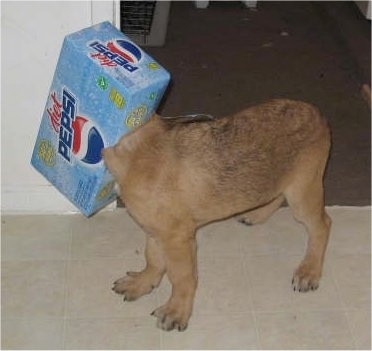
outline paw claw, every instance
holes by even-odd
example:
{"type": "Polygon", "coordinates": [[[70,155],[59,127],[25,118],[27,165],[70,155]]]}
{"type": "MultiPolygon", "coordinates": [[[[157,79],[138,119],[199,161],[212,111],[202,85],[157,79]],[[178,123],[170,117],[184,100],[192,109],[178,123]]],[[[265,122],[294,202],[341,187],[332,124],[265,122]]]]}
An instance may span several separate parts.
{"type": "Polygon", "coordinates": [[[292,281],[292,285],[294,290],[302,293],[306,292],[310,290],[315,291],[319,286],[319,281],[320,275],[319,270],[315,269],[310,265],[306,265],[302,264],[295,272],[292,281]]]}
{"type": "Polygon", "coordinates": [[[188,317],[185,317],[178,309],[174,308],[165,305],[160,307],[151,313],[151,315],[157,317],[157,327],[161,329],[166,331],[170,331],[175,329],[179,331],[184,331],[187,327],[187,323],[188,317]]]}
{"type": "Polygon", "coordinates": [[[253,224],[248,218],[240,217],[239,219],[238,217],[238,222],[244,225],[248,226],[252,226],[253,224]]]}
{"type": "Polygon", "coordinates": [[[157,283],[158,277],[154,277],[145,270],[141,272],[127,272],[127,275],[115,281],[112,290],[117,293],[125,296],[123,301],[131,301],[135,300],[143,295],[150,293],[156,285],[155,278],[157,283]]]}

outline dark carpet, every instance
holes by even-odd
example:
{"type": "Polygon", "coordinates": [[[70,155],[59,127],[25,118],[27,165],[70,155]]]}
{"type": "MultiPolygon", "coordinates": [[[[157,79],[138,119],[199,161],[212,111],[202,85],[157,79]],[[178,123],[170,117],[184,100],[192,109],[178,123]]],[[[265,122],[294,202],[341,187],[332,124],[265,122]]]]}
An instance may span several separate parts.
{"type": "Polygon", "coordinates": [[[240,2],[210,2],[208,9],[195,9],[193,2],[174,1],[171,5],[166,43],[163,47],[154,47],[145,49],[172,74],[172,82],[158,111],[164,115],[175,115],[193,113],[208,113],[219,117],[272,98],[294,98],[315,104],[328,119],[332,132],[332,148],[325,178],[326,205],[370,205],[371,191],[371,112],[360,91],[363,83],[370,85],[371,25],[359,11],[356,5],[351,1],[313,2],[293,1],[258,2],[257,9],[248,9],[240,2]]]}

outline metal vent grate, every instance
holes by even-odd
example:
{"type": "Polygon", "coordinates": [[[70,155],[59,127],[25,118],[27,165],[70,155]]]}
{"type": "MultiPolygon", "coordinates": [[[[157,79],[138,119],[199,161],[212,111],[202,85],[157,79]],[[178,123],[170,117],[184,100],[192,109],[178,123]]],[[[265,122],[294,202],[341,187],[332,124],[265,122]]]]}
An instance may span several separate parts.
{"type": "Polygon", "coordinates": [[[171,1],[115,1],[116,7],[116,22],[120,30],[137,44],[143,46],[161,46],[165,43],[169,13],[171,1]]]}
{"type": "Polygon", "coordinates": [[[145,36],[150,34],[153,19],[156,5],[156,1],[120,1],[120,28],[124,33],[129,34],[141,35],[145,36]]]}

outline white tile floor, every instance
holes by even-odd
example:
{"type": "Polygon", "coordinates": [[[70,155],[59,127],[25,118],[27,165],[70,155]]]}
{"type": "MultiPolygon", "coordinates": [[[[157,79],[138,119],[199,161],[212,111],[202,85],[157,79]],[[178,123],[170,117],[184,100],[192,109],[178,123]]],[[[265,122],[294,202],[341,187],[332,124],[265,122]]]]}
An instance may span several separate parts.
{"type": "Polygon", "coordinates": [[[290,283],[292,272],[301,259],[305,248],[306,234],[302,225],[294,221],[288,209],[283,207],[273,215],[267,223],[247,228],[233,219],[209,225],[199,231],[199,284],[192,318],[185,332],[163,332],[155,327],[155,320],[149,314],[168,297],[170,286],[166,278],[157,291],[134,302],[125,302],[111,291],[112,282],[129,270],[141,269],[143,264],[144,234],[122,208],[112,212],[102,212],[87,220],[80,215],[58,216],[2,216],[2,349],[9,349],[371,349],[371,301],[371,209],[332,207],[329,212],[334,222],[322,282],[318,291],[305,294],[293,293],[290,283]]]}

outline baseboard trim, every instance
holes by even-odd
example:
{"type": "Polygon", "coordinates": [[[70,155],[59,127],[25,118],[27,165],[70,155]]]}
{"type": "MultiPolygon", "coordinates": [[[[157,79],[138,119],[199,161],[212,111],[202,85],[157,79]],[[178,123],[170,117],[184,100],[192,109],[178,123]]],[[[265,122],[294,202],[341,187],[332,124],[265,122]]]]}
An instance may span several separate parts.
{"type": "MultiPolygon", "coordinates": [[[[81,212],[61,194],[51,185],[40,186],[2,186],[1,193],[1,213],[5,215],[36,214],[78,214],[81,212]]],[[[107,206],[102,210],[112,210],[116,208],[116,201],[107,206]]]]}

